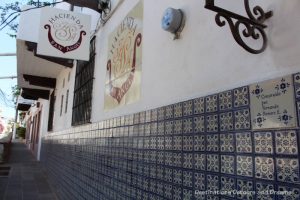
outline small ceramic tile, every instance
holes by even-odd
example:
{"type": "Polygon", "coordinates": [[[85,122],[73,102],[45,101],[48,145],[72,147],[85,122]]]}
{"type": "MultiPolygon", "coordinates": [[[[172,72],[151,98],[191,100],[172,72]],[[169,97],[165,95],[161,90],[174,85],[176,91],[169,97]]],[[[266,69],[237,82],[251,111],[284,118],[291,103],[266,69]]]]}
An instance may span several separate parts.
{"type": "Polygon", "coordinates": [[[234,126],[233,128],[233,113],[231,112],[227,112],[225,113],[221,113],[220,116],[220,131],[229,131],[233,130],[234,126]]]}
{"type": "Polygon", "coordinates": [[[180,119],[176,120],[174,122],[174,134],[179,135],[177,134],[182,134],[182,120],[180,119]]]}
{"type": "Polygon", "coordinates": [[[255,160],[255,177],[258,178],[263,179],[274,180],[274,162],[273,158],[265,157],[256,157],[255,160]]]}
{"type": "Polygon", "coordinates": [[[270,132],[256,132],[255,131],[254,136],[255,152],[258,153],[272,154],[273,152],[272,133],[270,132]]]}
{"type": "Polygon", "coordinates": [[[163,182],[158,182],[157,185],[157,194],[161,196],[163,196],[164,192],[164,186],[163,182]]]}
{"type": "Polygon", "coordinates": [[[238,110],[234,112],[235,129],[236,130],[246,130],[251,128],[250,123],[250,114],[249,109],[241,109],[243,110],[238,110]]]}
{"type": "Polygon", "coordinates": [[[181,169],[182,165],[182,153],[173,153],[173,166],[178,167],[180,167],[181,169]]]}
{"type": "Polygon", "coordinates": [[[219,96],[219,109],[220,111],[229,110],[233,107],[232,104],[232,92],[230,91],[225,91],[227,92],[220,93],[219,96]]]}
{"type": "Polygon", "coordinates": [[[157,134],[160,135],[164,135],[165,129],[165,123],[163,122],[158,122],[157,125],[157,134]]]}
{"type": "Polygon", "coordinates": [[[204,172],[206,165],[206,156],[205,154],[201,154],[198,153],[194,154],[194,168],[198,170],[203,170],[204,172]]]}
{"type": "Polygon", "coordinates": [[[220,134],[220,150],[223,152],[233,152],[234,150],[234,135],[232,134],[220,134]]]}
{"type": "Polygon", "coordinates": [[[218,96],[216,95],[210,95],[212,96],[208,96],[205,98],[205,102],[206,112],[216,112],[218,109],[218,96]]]}
{"type": "Polygon", "coordinates": [[[230,174],[234,174],[234,165],[235,167],[234,160],[234,156],[226,155],[221,155],[221,173],[230,174]]]}
{"type": "Polygon", "coordinates": [[[246,199],[253,200],[254,198],[255,193],[253,189],[253,182],[248,180],[242,180],[238,179],[237,182],[237,191],[242,191],[237,194],[237,199],[241,199],[242,200],[246,199]]]}
{"type": "Polygon", "coordinates": [[[193,100],[191,100],[183,102],[183,116],[189,116],[193,114],[193,100]]]}
{"type": "Polygon", "coordinates": [[[164,158],[165,160],[164,156],[164,152],[163,151],[159,151],[157,157],[157,163],[160,164],[164,164],[164,158]]]}
{"type": "Polygon", "coordinates": [[[139,117],[140,119],[139,123],[145,123],[146,119],[146,113],[147,112],[143,111],[139,113],[139,117]]]}
{"type": "Polygon", "coordinates": [[[150,125],[150,135],[157,135],[157,122],[152,122],[150,125]]]}
{"type": "Polygon", "coordinates": [[[173,118],[173,113],[174,113],[173,109],[173,105],[167,105],[169,106],[165,106],[165,119],[169,119],[173,118]]]}
{"type": "Polygon", "coordinates": [[[249,132],[244,132],[242,133],[236,133],[236,151],[240,153],[251,153],[252,151],[252,144],[251,133],[249,132]]]}
{"type": "Polygon", "coordinates": [[[210,115],[206,116],[206,127],[207,125],[206,130],[208,132],[218,132],[218,115],[210,115]]]}
{"type": "Polygon", "coordinates": [[[253,161],[252,157],[248,156],[237,156],[237,162],[236,160],[237,165],[236,170],[237,175],[244,176],[252,177],[253,175],[253,161]]]}
{"type": "Polygon", "coordinates": [[[205,136],[203,135],[196,135],[198,136],[194,136],[194,151],[205,151],[205,136]]]}
{"type": "Polygon", "coordinates": [[[278,200],[296,200],[300,199],[300,190],[298,186],[298,188],[294,188],[285,186],[278,186],[278,191],[282,193],[276,196],[278,196],[278,200]]]}
{"type": "Polygon", "coordinates": [[[222,176],[221,179],[221,190],[224,194],[224,196],[235,197],[235,194],[233,192],[235,189],[235,179],[228,177],[222,176]]]}
{"type": "Polygon", "coordinates": [[[185,187],[189,187],[191,188],[193,184],[193,171],[189,171],[185,170],[183,172],[183,186],[185,187]]]}
{"type": "Polygon", "coordinates": [[[178,184],[182,184],[182,170],[178,169],[174,169],[173,172],[173,183],[178,184]]]}
{"type": "Polygon", "coordinates": [[[165,150],[172,150],[173,148],[173,146],[172,137],[165,137],[165,150]]]}
{"type": "MultiPolygon", "coordinates": [[[[151,123],[151,110],[147,110],[146,112],[145,110],[145,122],[149,123],[150,121],[151,123]]],[[[121,119],[121,121],[122,121],[122,120],[121,119]]],[[[122,124],[121,123],[121,125],[122,125],[122,124]]]]}
{"type": "Polygon", "coordinates": [[[207,157],[207,171],[219,172],[219,155],[215,154],[208,154],[207,157]]]}
{"type": "Polygon", "coordinates": [[[218,191],[219,189],[219,177],[215,175],[209,175],[211,174],[207,175],[207,190],[214,191],[218,191]]]}
{"type": "Polygon", "coordinates": [[[205,117],[203,116],[198,116],[194,117],[194,133],[204,133],[205,131],[205,127],[204,123],[205,121],[205,117]]]}
{"type": "Polygon", "coordinates": [[[296,131],[292,130],[290,131],[279,131],[275,132],[276,149],[276,153],[279,154],[289,154],[296,155],[298,154],[298,150],[297,137],[296,131]]]}
{"type": "Polygon", "coordinates": [[[182,136],[174,136],[173,139],[173,150],[177,151],[181,151],[182,149],[182,136]]]}
{"type": "Polygon", "coordinates": [[[151,125],[152,124],[148,123],[144,125],[145,129],[144,128],[145,133],[144,134],[145,136],[149,136],[151,132],[151,125]]]}
{"type": "Polygon", "coordinates": [[[189,153],[183,153],[183,168],[185,168],[192,169],[193,167],[193,154],[189,153]]]}
{"type": "Polygon", "coordinates": [[[205,180],[205,174],[199,172],[195,172],[194,175],[194,182],[195,180],[194,186],[195,184],[195,189],[200,191],[204,191],[206,187],[205,180]]]}
{"type": "Polygon", "coordinates": [[[134,115],[134,119],[133,123],[135,124],[139,124],[140,118],[139,113],[135,113],[134,115]]]}
{"type": "Polygon", "coordinates": [[[185,118],[187,119],[183,119],[183,134],[189,134],[193,132],[193,118],[185,118]]]}
{"type": "Polygon", "coordinates": [[[172,193],[173,195],[173,189],[171,184],[165,184],[164,187],[164,197],[167,199],[172,199],[173,197],[172,193]]]}
{"type": "Polygon", "coordinates": [[[165,174],[164,175],[165,179],[164,177],[165,181],[169,182],[173,182],[173,170],[170,168],[165,168],[165,174]]]}
{"type": "Polygon", "coordinates": [[[193,100],[194,106],[194,114],[200,114],[204,113],[205,109],[204,111],[205,107],[205,103],[204,98],[198,98],[193,100]]]}
{"type": "Polygon", "coordinates": [[[173,200],[182,200],[182,188],[177,186],[174,186],[173,184],[173,200]]]}
{"type": "Polygon", "coordinates": [[[157,121],[158,117],[158,110],[156,109],[152,109],[151,112],[151,122],[157,121]]]}
{"type": "Polygon", "coordinates": [[[298,159],[276,158],[277,174],[277,179],[278,181],[295,183],[299,183],[299,163],[298,159]]]}
{"type": "Polygon", "coordinates": [[[165,121],[165,135],[172,135],[173,133],[173,127],[174,123],[171,119],[171,121],[165,121]]]}
{"type": "Polygon", "coordinates": [[[174,106],[174,118],[178,118],[182,117],[182,103],[177,103],[175,104],[174,104],[173,108],[174,106]]]}
{"type": "Polygon", "coordinates": [[[165,116],[165,107],[160,107],[159,109],[158,107],[157,114],[157,118],[159,121],[164,120],[165,116]]]}
{"type": "Polygon", "coordinates": [[[300,73],[296,74],[295,73],[294,78],[295,90],[295,94],[296,98],[300,98],[300,73]]]}
{"type": "Polygon", "coordinates": [[[193,195],[194,191],[193,190],[183,189],[183,200],[188,200],[193,199],[193,195]]]}
{"type": "Polygon", "coordinates": [[[265,192],[268,191],[273,191],[275,189],[273,185],[268,183],[257,182],[256,185],[256,195],[257,193],[256,199],[260,199],[273,200],[275,197],[275,195],[270,193],[265,192]]]}
{"type": "Polygon", "coordinates": [[[207,151],[211,151],[215,152],[219,151],[219,135],[217,134],[208,134],[210,135],[206,135],[206,145],[207,143],[206,149],[207,151]]]}
{"type": "Polygon", "coordinates": [[[183,145],[182,149],[183,147],[183,151],[193,151],[193,142],[194,144],[193,140],[194,140],[193,136],[183,136],[182,145],[183,145]]]}
{"type": "Polygon", "coordinates": [[[169,166],[172,166],[173,164],[172,153],[168,152],[165,152],[165,164],[169,166]]]}
{"type": "Polygon", "coordinates": [[[234,93],[234,107],[238,107],[245,106],[249,105],[249,100],[248,87],[241,87],[243,88],[239,88],[235,89],[233,93],[234,93]]]}

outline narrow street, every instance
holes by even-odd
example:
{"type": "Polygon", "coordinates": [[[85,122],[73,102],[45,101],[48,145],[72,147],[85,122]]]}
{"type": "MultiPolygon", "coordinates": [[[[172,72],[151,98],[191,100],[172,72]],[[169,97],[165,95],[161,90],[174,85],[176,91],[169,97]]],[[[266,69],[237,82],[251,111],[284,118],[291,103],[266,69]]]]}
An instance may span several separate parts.
{"type": "Polygon", "coordinates": [[[0,199],[7,200],[56,200],[55,194],[51,190],[46,176],[40,164],[34,158],[31,153],[24,144],[16,140],[12,143],[11,148],[11,153],[10,158],[8,163],[0,164],[0,199]]]}

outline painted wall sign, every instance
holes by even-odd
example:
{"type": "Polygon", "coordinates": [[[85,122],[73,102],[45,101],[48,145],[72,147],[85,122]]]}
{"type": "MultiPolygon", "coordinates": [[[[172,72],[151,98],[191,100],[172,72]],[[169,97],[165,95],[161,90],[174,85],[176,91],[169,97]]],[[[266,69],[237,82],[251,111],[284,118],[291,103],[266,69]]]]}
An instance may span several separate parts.
{"type": "Polygon", "coordinates": [[[37,54],[50,56],[64,58],[82,60],[89,60],[89,52],[90,30],[91,19],[89,15],[84,15],[80,13],[77,13],[59,9],[46,7],[42,9],[41,15],[40,28],[38,44],[37,49],[37,54]]]}
{"type": "Polygon", "coordinates": [[[143,39],[142,32],[143,10],[143,4],[141,0],[130,12],[116,29],[110,34],[108,44],[108,51],[107,72],[106,77],[104,109],[107,110],[111,109],[138,101],[140,97],[141,67],[142,63],[142,43],[143,39]]]}
{"type": "Polygon", "coordinates": [[[250,85],[251,117],[253,130],[276,128],[282,128],[297,127],[297,116],[295,111],[294,90],[292,78],[291,76],[284,77],[256,84],[250,85]]]}

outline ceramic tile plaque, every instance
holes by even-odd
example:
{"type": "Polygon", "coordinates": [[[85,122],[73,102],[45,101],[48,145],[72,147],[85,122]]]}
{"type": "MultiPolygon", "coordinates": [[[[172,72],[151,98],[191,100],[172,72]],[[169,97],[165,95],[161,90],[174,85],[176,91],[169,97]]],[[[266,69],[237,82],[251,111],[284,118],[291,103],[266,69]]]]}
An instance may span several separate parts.
{"type": "Polygon", "coordinates": [[[294,91],[293,84],[291,76],[287,76],[251,85],[250,86],[251,117],[252,125],[252,129],[257,130],[262,129],[279,128],[283,128],[296,127],[297,116],[295,110],[294,91]]]}

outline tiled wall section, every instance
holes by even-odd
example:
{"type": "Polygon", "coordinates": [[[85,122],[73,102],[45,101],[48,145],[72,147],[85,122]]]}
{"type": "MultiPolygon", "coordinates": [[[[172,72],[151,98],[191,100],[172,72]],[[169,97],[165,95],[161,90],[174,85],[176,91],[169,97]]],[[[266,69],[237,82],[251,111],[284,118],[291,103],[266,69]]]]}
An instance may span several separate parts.
{"type": "MultiPolygon", "coordinates": [[[[288,199],[300,199],[299,158],[299,129],[279,130],[270,130],[255,132],[251,131],[251,125],[249,105],[250,104],[248,87],[242,87],[236,89],[163,107],[156,109],[116,118],[98,123],[62,132],[50,134],[43,139],[42,159],[49,172],[52,183],[56,188],[60,199],[147,199],[288,199]],[[259,192],[272,190],[279,191],[291,191],[284,195],[268,194],[259,192]],[[225,192],[221,195],[205,194],[198,192],[207,190],[225,192]],[[243,191],[250,191],[250,193],[225,193],[232,190],[243,191]]],[[[295,75],[294,80],[297,109],[300,113],[300,75],[295,75]]]]}

